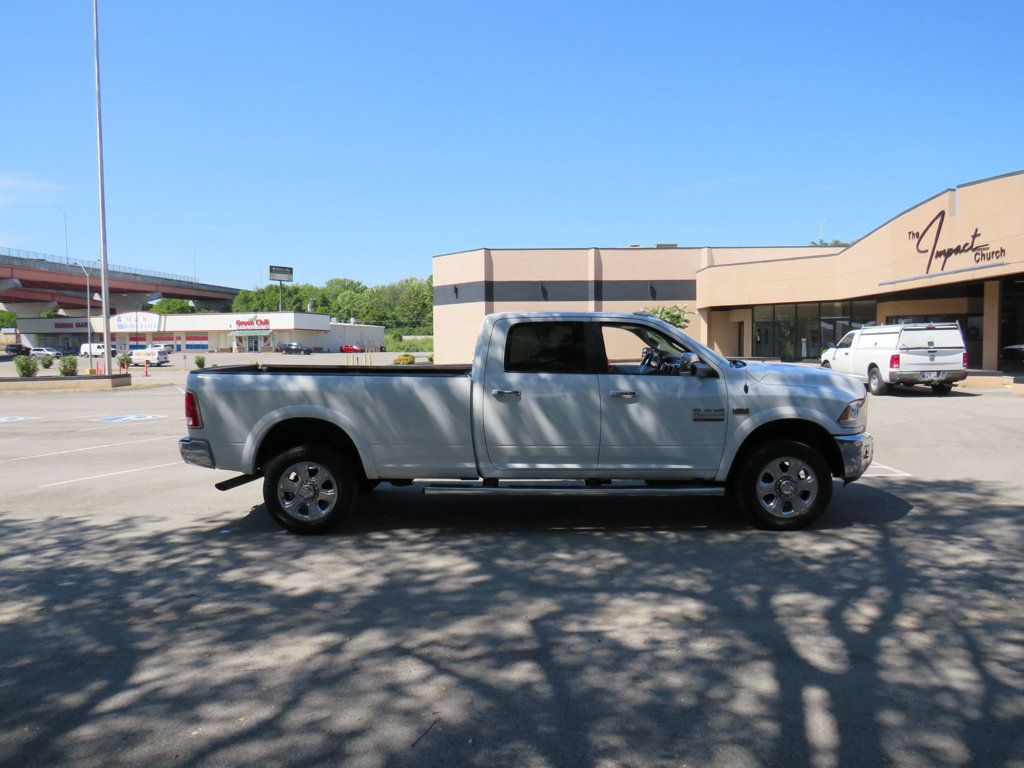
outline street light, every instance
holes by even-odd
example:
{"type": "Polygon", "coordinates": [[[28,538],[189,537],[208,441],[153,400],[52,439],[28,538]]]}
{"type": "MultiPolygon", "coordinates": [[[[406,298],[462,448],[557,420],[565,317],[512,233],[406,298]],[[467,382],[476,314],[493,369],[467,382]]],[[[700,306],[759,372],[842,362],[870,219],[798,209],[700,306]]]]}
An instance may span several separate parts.
{"type": "Polygon", "coordinates": [[[90,276],[88,271],[82,264],[78,265],[85,275],[86,283],[87,341],[89,363],[89,369],[93,369],[93,352],[91,330],[91,305],[92,297],[90,285],[90,276]]]}
{"type": "MultiPolygon", "coordinates": [[[[101,302],[103,317],[103,334],[105,359],[111,350],[108,271],[105,199],[102,128],[101,89],[98,18],[98,1],[93,0],[94,63],[96,108],[97,146],[99,215],[101,292],[101,302]]],[[[109,372],[109,359],[106,359],[104,369],[109,372]]]]}

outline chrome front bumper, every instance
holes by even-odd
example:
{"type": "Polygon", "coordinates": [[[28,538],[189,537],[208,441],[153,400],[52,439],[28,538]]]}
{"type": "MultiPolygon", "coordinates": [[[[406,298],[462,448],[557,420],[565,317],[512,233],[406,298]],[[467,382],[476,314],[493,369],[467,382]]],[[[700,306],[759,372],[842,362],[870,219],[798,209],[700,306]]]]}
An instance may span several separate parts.
{"type": "Polygon", "coordinates": [[[873,456],[873,437],[867,432],[853,435],[834,436],[842,458],[844,471],[843,477],[847,484],[861,477],[871,463],[873,456]]]}
{"type": "Polygon", "coordinates": [[[208,468],[214,468],[216,467],[210,446],[208,442],[204,440],[187,437],[179,439],[179,448],[181,456],[184,462],[191,464],[208,468]]]}

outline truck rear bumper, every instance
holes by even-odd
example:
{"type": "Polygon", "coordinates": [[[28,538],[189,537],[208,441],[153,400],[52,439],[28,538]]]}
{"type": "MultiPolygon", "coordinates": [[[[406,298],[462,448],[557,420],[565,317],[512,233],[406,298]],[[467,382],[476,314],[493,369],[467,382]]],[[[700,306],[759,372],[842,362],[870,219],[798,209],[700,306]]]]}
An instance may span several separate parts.
{"type": "Polygon", "coordinates": [[[861,477],[871,463],[873,456],[873,437],[866,432],[862,434],[834,436],[842,458],[844,471],[843,475],[845,482],[849,483],[861,477]]]}
{"type": "Polygon", "coordinates": [[[926,378],[922,372],[905,372],[893,371],[889,373],[890,383],[899,384],[933,384],[952,383],[966,379],[967,375],[966,370],[937,370],[939,371],[929,372],[935,374],[926,378]]]}
{"type": "Polygon", "coordinates": [[[216,466],[212,452],[209,443],[204,440],[187,437],[179,439],[179,448],[181,456],[184,462],[191,464],[208,468],[215,468],[216,466]]]}

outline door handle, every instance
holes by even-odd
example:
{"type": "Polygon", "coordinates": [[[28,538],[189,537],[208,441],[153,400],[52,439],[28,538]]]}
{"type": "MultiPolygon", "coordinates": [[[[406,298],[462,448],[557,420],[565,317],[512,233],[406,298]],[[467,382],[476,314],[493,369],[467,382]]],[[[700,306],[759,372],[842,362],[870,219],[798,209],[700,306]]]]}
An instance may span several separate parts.
{"type": "Polygon", "coordinates": [[[633,398],[637,396],[637,392],[630,390],[618,390],[616,391],[611,391],[610,394],[611,397],[622,398],[633,398]]]}
{"type": "Polygon", "coordinates": [[[517,397],[521,396],[521,392],[517,390],[510,390],[494,389],[491,394],[496,397],[517,397]]]}

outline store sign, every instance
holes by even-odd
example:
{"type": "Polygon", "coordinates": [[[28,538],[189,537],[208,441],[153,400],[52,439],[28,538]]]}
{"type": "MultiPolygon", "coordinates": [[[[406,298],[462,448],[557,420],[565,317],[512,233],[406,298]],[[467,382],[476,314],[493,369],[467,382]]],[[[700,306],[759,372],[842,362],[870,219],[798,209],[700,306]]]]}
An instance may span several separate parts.
{"type": "Polygon", "coordinates": [[[249,319],[239,319],[235,320],[235,327],[239,329],[270,329],[271,320],[267,318],[253,318],[249,319]]]}
{"type": "Polygon", "coordinates": [[[157,314],[148,312],[131,312],[116,315],[111,318],[111,330],[124,332],[135,331],[152,331],[159,330],[161,316],[157,314]]]}
{"type": "Polygon", "coordinates": [[[277,266],[271,265],[269,268],[269,280],[274,281],[293,282],[293,268],[284,266],[277,266]]]}
{"type": "Polygon", "coordinates": [[[58,321],[53,324],[54,330],[65,329],[88,329],[88,324],[84,321],[58,321]]]}
{"type": "Polygon", "coordinates": [[[975,265],[1005,259],[1006,255],[1005,247],[1001,247],[996,251],[991,250],[988,243],[978,243],[981,233],[979,228],[975,227],[968,240],[951,244],[942,243],[941,236],[946,214],[944,209],[938,212],[922,231],[908,231],[908,239],[914,242],[916,251],[921,254],[926,254],[928,258],[925,274],[929,274],[934,266],[938,265],[937,271],[944,272],[951,257],[963,254],[971,254],[975,265]]]}

